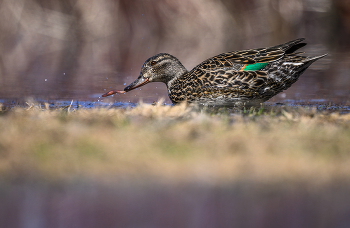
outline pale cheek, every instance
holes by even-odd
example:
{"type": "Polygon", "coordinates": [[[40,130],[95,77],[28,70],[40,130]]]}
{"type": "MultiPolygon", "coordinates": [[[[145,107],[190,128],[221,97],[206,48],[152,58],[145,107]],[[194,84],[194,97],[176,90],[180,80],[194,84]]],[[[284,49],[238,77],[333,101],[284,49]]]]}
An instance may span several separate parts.
{"type": "Polygon", "coordinates": [[[150,79],[148,80],[151,81],[152,81],[152,76],[151,78],[152,74],[152,70],[148,70],[143,73],[143,77],[150,79]]]}

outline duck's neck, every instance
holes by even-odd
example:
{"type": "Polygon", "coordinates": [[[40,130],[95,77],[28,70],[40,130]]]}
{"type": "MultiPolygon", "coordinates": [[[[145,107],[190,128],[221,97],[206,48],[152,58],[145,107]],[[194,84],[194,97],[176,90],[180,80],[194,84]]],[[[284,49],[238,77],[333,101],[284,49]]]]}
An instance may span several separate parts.
{"type": "Polygon", "coordinates": [[[167,85],[168,91],[172,85],[179,79],[183,76],[188,73],[188,72],[185,67],[181,64],[173,70],[171,76],[170,74],[166,83],[165,84],[167,85]]]}

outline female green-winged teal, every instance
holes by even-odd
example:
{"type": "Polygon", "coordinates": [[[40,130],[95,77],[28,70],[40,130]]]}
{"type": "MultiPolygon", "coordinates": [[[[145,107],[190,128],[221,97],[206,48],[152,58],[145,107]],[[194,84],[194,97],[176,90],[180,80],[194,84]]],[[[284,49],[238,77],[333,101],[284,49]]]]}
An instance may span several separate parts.
{"type": "Polygon", "coordinates": [[[305,39],[301,38],[284,44],[272,47],[230,52],[218,55],[206,60],[188,72],[178,59],[170,54],[162,53],[156,55],[146,60],[142,67],[139,77],[122,91],[113,90],[101,96],[105,97],[117,93],[124,93],[144,85],[150,82],[164,82],[167,87],[169,97],[174,104],[184,101],[213,105],[252,105],[261,103],[269,99],[280,92],[290,87],[309,66],[316,60],[325,56],[325,55],[314,57],[299,56],[303,52],[295,53],[296,50],[306,45],[306,43],[300,43],[305,39]]]}

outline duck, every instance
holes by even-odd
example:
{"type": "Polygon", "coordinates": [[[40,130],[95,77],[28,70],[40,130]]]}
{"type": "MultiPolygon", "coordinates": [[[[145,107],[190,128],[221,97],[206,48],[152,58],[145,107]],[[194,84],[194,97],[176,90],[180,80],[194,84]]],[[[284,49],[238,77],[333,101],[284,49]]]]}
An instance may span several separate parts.
{"type": "Polygon", "coordinates": [[[123,94],[152,82],[162,82],[166,85],[169,97],[173,104],[177,104],[182,102],[195,103],[206,105],[235,106],[243,106],[258,105],[268,100],[282,91],[287,89],[298,80],[299,76],[315,61],[327,55],[327,54],[311,57],[301,55],[305,52],[295,52],[299,49],[305,46],[304,38],[300,38],[283,44],[266,48],[261,48],[223,53],[210,58],[204,61],[189,71],[183,65],[177,58],[170,54],[166,53],[160,53],[149,58],[145,62],[142,66],[140,74],[136,80],[129,85],[125,87],[123,91],[112,90],[102,95],[104,97],[118,93],[123,94]]]}

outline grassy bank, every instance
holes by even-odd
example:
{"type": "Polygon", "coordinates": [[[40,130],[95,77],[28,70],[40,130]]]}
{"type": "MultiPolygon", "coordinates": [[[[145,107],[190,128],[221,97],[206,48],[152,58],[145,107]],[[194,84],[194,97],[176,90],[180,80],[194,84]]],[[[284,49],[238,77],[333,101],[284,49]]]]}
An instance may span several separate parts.
{"type": "Polygon", "coordinates": [[[136,108],[124,109],[111,109],[105,108],[83,109],[63,108],[51,110],[43,108],[36,104],[32,104],[24,108],[18,107],[2,111],[0,118],[0,175],[6,179],[18,179],[30,177],[38,177],[50,180],[68,180],[80,177],[99,180],[122,179],[157,178],[166,182],[189,181],[202,181],[208,183],[229,182],[237,180],[251,180],[260,182],[301,181],[317,185],[338,180],[350,180],[350,114],[327,113],[305,108],[258,110],[232,112],[223,109],[214,111],[197,110],[183,105],[173,107],[169,106],[140,104],[136,108]]]}

